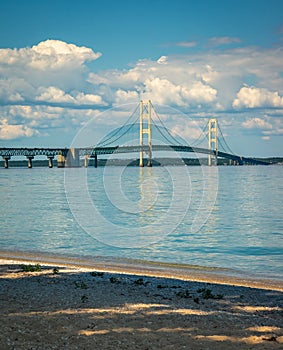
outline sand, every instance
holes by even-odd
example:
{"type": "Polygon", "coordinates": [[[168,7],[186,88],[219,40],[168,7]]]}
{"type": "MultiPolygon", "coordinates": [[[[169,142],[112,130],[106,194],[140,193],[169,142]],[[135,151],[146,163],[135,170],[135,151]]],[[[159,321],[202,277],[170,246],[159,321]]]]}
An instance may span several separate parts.
{"type": "Polygon", "coordinates": [[[132,266],[127,269],[125,265],[117,264],[111,268],[111,264],[73,264],[52,264],[48,261],[13,260],[6,258],[0,260],[0,304],[1,308],[0,321],[0,349],[168,349],[283,349],[283,343],[283,284],[279,281],[247,280],[200,271],[169,272],[163,267],[154,266],[141,269],[132,266]],[[23,272],[22,264],[37,264],[41,265],[41,271],[31,272],[23,272]]]}

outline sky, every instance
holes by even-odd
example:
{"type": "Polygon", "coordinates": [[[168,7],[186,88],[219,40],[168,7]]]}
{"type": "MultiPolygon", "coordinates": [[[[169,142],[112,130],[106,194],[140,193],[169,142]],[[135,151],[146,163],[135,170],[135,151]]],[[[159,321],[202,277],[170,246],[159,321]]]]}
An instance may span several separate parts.
{"type": "Polygon", "coordinates": [[[194,141],[209,118],[217,118],[226,141],[235,154],[258,157],[283,156],[283,0],[139,0],[106,0],[102,1],[92,0],[69,1],[61,0],[0,0],[0,147],[69,147],[82,128],[92,125],[91,140],[84,140],[94,145],[112,130],[124,124],[141,99],[150,99],[158,112],[161,119],[171,132],[185,139],[189,143],[194,141]]]}

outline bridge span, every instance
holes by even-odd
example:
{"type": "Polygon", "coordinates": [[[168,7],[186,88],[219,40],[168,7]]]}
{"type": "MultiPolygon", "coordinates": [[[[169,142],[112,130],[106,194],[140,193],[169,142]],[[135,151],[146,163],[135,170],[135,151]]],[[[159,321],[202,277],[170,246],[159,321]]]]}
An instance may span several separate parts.
{"type": "Polygon", "coordinates": [[[4,167],[9,168],[9,160],[13,157],[19,156],[27,158],[27,166],[32,169],[32,160],[37,156],[47,156],[49,167],[52,168],[54,158],[57,157],[57,161],[58,167],[80,167],[80,158],[84,158],[85,162],[85,166],[87,166],[89,158],[94,158],[94,166],[97,167],[97,160],[99,155],[134,153],[138,153],[142,152],[147,154],[151,151],[160,152],[167,152],[188,153],[203,154],[228,159],[235,165],[251,164],[252,165],[267,165],[269,163],[256,159],[248,157],[240,156],[224,152],[199,147],[195,147],[178,145],[152,145],[150,150],[149,145],[125,146],[115,146],[102,147],[62,148],[0,148],[0,155],[4,161],[4,167]]]}
{"type": "Polygon", "coordinates": [[[100,155],[128,153],[139,153],[139,165],[143,167],[145,154],[147,154],[147,165],[152,166],[152,155],[153,151],[160,152],[168,152],[204,154],[208,156],[208,165],[217,164],[218,157],[227,159],[234,164],[240,165],[247,164],[257,165],[258,164],[265,165],[270,163],[249,157],[238,156],[233,153],[225,140],[217,119],[212,118],[207,122],[208,130],[207,136],[208,142],[208,148],[185,145],[181,143],[187,143],[183,140],[181,142],[169,132],[159,117],[150,100],[146,101],[140,101],[139,105],[130,117],[127,122],[133,117],[139,106],[139,144],[135,146],[114,146],[124,135],[129,134],[130,130],[134,127],[137,119],[131,124],[125,124],[108,135],[100,143],[95,146],[78,148],[0,148],[0,155],[4,161],[4,167],[8,169],[10,157],[23,156],[27,158],[28,167],[32,169],[32,161],[35,156],[46,156],[48,159],[49,167],[52,168],[54,158],[57,157],[57,161],[58,167],[80,167],[80,158],[84,157],[85,163],[87,167],[89,158],[94,158],[94,164],[97,168],[97,157],[100,155]],[[153,124],[157,132],[167,141],[163,144],[155,145],[152,142],[153,124]],[[156,125],[152,116],[152,110],[161,124],[163,129],[156,125]],[[219,145],[221,145],[224,151],[219,151],[219,145]],[[224,143],[224,148],[221,141],[220,134],[224,143]],[[122,127],[126,128],[125,132],[122,127]]]}

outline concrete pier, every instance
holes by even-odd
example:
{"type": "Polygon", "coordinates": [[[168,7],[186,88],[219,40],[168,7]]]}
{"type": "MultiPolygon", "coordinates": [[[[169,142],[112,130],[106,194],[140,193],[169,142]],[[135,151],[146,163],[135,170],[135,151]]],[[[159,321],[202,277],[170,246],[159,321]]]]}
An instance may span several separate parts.
{"type": "Polygon", "coordinates": [[[88,167],[89,161],[89,156],[86,155],[84,158],[84,167],[88,167]]]}
{"type": "Polygon", "coordinates": [[[9,165],[9,160],[12,158],[9,156],[2,156],[2,158],[4,161],[4,168],[7,169],[8,169],[9,165]]]}
{"type": "Polygon", "coordinates": [[[64,155],[60,154],[58,154],[57,161],[57,167],[60,168],[64,168],[65,166],[66,159],[64,155]]]}
{"type": "Polygon", "coordinates": [[[90,157],[93,158],[94,158],[94,167],[97,168],[98,164],[98,162],[97,153],[95,152],[93,156],[90,157]]]}
{"type": "Polygon", "coordinates": [[[32,159],[34,159],[34,156],[26,156],[26,157],[28,161],[28,168],[32,168],[32,159]]]}
{"type": "Polygon", "coordinates": [[[53,162],[54,156],[48,156],[47,159],[48,157],[48,162],[49,168],[53,168],[53,162]]]}

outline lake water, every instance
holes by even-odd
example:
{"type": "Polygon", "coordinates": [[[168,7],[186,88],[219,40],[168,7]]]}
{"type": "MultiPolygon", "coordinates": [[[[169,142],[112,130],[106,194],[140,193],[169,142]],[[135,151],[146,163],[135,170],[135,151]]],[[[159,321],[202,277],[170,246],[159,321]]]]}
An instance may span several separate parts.
{"type": "Polygon", "coordinates": [[[144,168],[111,166],[103,168],[54,169],[42,168],[20,168],[0,169],[0,194],[1,202],[0,251],[47,253],[69,257],[112,257],[204,266],[204,267],[227,268],[246,274],[251,274],[262,277],[283,278],[283,166],[203,167],[162,167],[144,168]]]}

